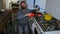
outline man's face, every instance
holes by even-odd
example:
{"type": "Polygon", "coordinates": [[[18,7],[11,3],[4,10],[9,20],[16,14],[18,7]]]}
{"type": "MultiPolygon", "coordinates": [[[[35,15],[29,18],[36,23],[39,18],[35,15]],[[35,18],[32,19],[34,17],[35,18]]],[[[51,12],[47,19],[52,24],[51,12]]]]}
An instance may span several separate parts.
{"type": "Polygon", "coordinates": [[[26,3],[22,3],[21,6],[22,9],[28,8],[27,7],[26,3]]]}

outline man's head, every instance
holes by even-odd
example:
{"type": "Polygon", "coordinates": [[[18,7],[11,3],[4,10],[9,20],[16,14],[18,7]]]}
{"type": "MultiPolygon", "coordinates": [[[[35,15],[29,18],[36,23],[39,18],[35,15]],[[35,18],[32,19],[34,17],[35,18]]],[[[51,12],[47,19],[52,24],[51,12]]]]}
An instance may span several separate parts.
{"type": "Polygon", "coordinates": [[[27,5],[25,1],[23,1],[20,3],[21,9],[26,9],[27,7],[27,5]]]}

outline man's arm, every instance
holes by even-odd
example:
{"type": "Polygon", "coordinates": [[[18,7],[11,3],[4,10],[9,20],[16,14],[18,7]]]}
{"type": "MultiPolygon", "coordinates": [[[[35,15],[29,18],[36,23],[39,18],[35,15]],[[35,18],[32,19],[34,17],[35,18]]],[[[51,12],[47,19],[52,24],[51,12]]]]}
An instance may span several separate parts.
{"type": "MultiPolygon", "coordinates": [[[[17,13],[17,18],[18,20],[23,19],[27,16],[31,15],[29,14],[31,13],[25,14],[25,15],[20,12],[19,10],[17,13]]],[[[29,10],[30,12],[32,11],[30,10],[29,10]]]]}

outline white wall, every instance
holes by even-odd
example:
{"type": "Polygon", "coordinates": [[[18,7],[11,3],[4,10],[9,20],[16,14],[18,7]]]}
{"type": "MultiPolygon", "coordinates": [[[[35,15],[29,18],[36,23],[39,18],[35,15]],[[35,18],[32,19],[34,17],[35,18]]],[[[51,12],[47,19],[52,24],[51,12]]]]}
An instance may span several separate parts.
{"type": "Polygon", "coordinates": [[[60,0],[47,0],[46,2],[46,6],[45,11],[55,17],[55,18],[60,20],[60,0]]]}
{"type": "Polygon", "coordinates": [[[6,9],[9,9],[9,5],[10,1],[8,0],[6,0],[6,9]]]}
{"type": "Polygon", "coordinates": [[[46,6],[45,11],[50,14],[56,18],[60,20],[60,0],[47,0],[46,2],[46,6]]]}

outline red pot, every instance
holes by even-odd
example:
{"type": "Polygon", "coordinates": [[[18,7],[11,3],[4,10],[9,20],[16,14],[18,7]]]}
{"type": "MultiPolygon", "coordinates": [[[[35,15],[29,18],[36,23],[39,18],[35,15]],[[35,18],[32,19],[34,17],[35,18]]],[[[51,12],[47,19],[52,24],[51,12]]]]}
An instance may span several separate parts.
{"type": "Polygon", "coordinates": [[[30,13],[31,14],[27,17],[31,18],[34,17],[34,13],[30,13]]]}
{"type": "Polygon", "coordinates": [[[35,14],[38,16],[43,16],[40,14],[35,14]]]}

